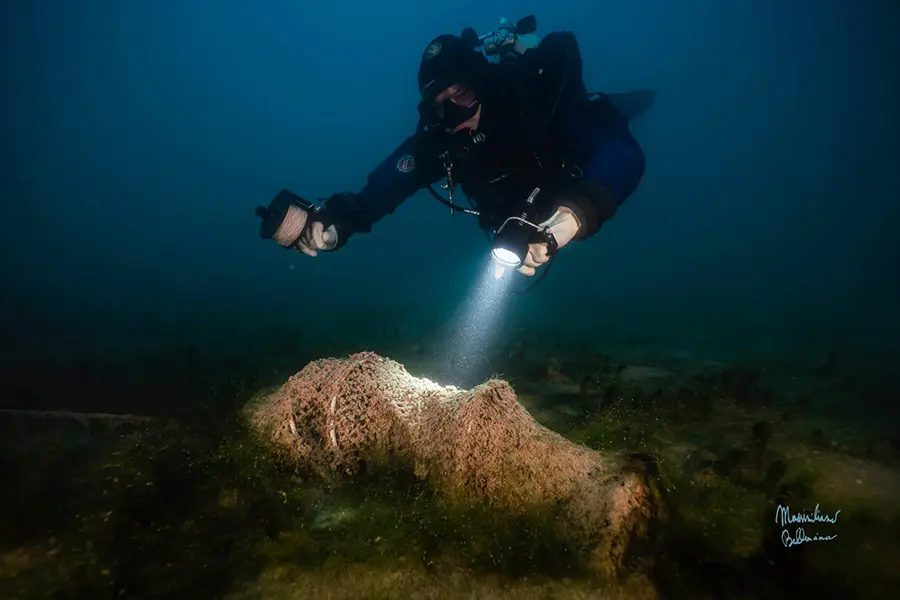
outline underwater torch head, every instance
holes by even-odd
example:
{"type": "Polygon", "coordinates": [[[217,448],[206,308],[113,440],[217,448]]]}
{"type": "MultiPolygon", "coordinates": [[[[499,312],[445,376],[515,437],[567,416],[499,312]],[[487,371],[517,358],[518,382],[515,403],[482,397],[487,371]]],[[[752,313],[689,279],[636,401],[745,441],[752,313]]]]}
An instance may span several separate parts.
{"type": "Polygon", "coordinates": [[[524,219],[516,217],[510,217],[500,227],[494,237],[494,241],[491,245],[491,256],[497,266],[507,269],[516,269],[522,266],[528,253],[528,246],[534,238],[537,231],[534,225],[524,219]]]}
{"type": "Polygon", "coordinates": [[[517,268],[524,262],[521,254],[507,248],[492,248],[491,255],[495,262],[502,267],[511,268],[517,268]]]}
{"type": "Polygon", "coordinates": [[[497,232],[494,238],[491,250],[491,256],[496,264],[505,268],[518,268],[523,264],[527,254],[529,244],[535,233],[535,228],[523,220],[510,218],[506,221],[497,232]]]}
{"type": "MultiPolygon", "coordinates": [[[[530,216],[527,211],[520,216],[509,217],[500,227],[495,234],[491,249],[491,255],[495,268],[495,279],[502,277],[504,271],[509,268],[516,269],[523,265],[528,254],[530,245],[534,243],[547,244],[547,252],[551,255],[555,254],[558,247],[556,238],[547,228],[530,221],[530,216]]],[[[539,189],[534,192],[529,198],[528,205],[530,206],[539,189]]]]}
{"type": "Polygon", "coordinates": [[[271,202],[268,207],[258,206],[255,214],[262,219],[260,230],[260,237],[264,239],[272,239],[285,248],[290,248],[295,246],[310,220],[310,214],[320,211],[317,206],[287,190],[282,190],[271,202]]]}

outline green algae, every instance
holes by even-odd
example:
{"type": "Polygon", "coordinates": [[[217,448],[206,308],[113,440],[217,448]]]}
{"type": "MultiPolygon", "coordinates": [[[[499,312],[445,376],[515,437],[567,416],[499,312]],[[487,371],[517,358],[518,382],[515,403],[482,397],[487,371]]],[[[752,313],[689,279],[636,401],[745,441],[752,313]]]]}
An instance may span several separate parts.
{"type": "MultiPolygon", "coordinates": [[[[585,576],[571,546],[556,534],[553,511],[522,515],[499,514],[487,506],[455,507],[443,506],[404,464],[372,464],[357,479],[322,481],[284,468],[236,418],[211,410],[128,433],[87,434],[75,431],[50,431],[17,440],[4,440],[3,464],[10,490],[0,501],[4,535],[0,542],[0,596],[77,598],[162,597],[296,598],[330,594],[334,597],[407,598],[430,588],[436,597],[594,597],[602,584],[585,576]]],[[[621,370],[606,359],[584,387],[577,367],[555,360],[551,382],[522,377],[523,402],[544,422],[573,440],[604,452],[639,453],[654,460],[671,514],[662,550],[643,557],[660,589],[671,598],[892,598],[898,582],[891,565],[900,564],[896,533],[899,523],[894,469],[841,451],[856,442],[851,434],[835,435],[825,423],[810,425],[790,402],[780,402],[762,378],[741,369],[719,375],[681,376],[675,381],[628,379],[651,370],[621,370]],[[842,510],[835,541],[781,548],[774,513],[779,503],[809,511],[816,504],[842,510]],[[763,439],[757,452],[747,452],[755,439],[763,439]]],[[[638,598],[648,588],[641,587],[622,597],[638,598]]],[[[609,598],[626,588],[610,589],[609,598]]]]}

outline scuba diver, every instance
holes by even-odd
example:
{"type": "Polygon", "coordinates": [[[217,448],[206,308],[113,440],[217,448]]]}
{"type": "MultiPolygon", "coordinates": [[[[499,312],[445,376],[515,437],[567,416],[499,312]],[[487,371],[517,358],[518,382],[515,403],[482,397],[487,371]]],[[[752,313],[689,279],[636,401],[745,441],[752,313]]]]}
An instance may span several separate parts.
{"type": "Polygon", "coordinates": [[[652,106],[656,92],[640,91],[623,94],[588,93],[582,77],[582,59],[575,36],[568,31],[536,36],[536,19],[531,15],[514,24],[502,19],[499,30],[480,36],[470,28],[459,35],[439,35],[424,50],[418,71],[419,121],[416,131],[368,175],[367,183],[359,193],[339,193],[315,205],[285,189],[266,207],[256,208],[262,221],[260,236],[310,256],[342,248],[353,235],[370,231],[373,225],[421,189],[426,190],[455,212],[473,215],[489,238],[497,279],[509,268],[530,276],[570,242],[589,239],[635,191],[646,169],[643,151],[629,130],[629,122],[652,106]],[[453,200],[457,185],[469,199],[467,208],[453,200]],[[446,198],[432,187],[442,180],[446,198]]]}

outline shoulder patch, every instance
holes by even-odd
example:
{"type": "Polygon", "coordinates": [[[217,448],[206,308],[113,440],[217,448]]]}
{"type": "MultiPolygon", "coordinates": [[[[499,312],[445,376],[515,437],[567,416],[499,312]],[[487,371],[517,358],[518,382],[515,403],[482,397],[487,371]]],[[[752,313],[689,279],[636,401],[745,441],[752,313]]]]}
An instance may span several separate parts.
{"type": "Polygon", "coordinates": [[[424,54],[424,58],[427,59],[433,58],[435,56],[440,53],[442,47],[441,46],[440,42],[434,41],[427,47],[424,54]]]}
{"type": "Polygon", "coordinates": [[[407,173],[412,171],[415,167],[415,158],[411,155],[405,155],[398,160],[396,164],[396,170],[402,173],[407,173]]]}

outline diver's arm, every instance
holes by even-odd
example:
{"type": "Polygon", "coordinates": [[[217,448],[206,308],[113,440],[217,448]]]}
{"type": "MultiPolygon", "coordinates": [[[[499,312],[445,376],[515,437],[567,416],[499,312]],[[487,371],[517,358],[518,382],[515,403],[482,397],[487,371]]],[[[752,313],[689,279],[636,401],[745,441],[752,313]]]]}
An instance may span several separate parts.
{"type": "MultiPolygon", "coordinates": [[[[574,239],[579,240],[587,239],[596,233],[604,222],[612,218],[620,205],[633,194],[642,179],[645,169],[645,156],[640,146],[629,130],[626,120],[614,126],[610,126],[605,134],[597,140],[590,149],[583,170],[583,177],[572,181],[563,189],[558,189],[554,208],[563,208],[573,213],[579,221],[580,227],[574,239]]],[[[582,59],[575,34],[568,32],[555,32],[545,36],[534,52],[532,59],[542,72],[540,79],[544,80],[544,101],[552,104],[552,111],[570,116],[587,94],[583,80],[582,59]]],[[[554,127],[558,121],[548,126],[554,127]]]]}
{"type": "Polygon", "coordinates": [[[369,232],[374,224],[392,212],[416,192],[439,180],[443,174],[438,157],[428,150],[429,145],[420,143],[425,133],[417,133],[407,139],[368,175],[367,182],[360,192],[337,194],[328,199],[323,210],[324,221],[330,226],[334,226],[337,236],[337,243],[332,249],[341,248],[353,234],[369,232]]]}
{"type": "Polygon", "coordinates": [[[565,188],[560,190],[557,198],[558,206],[567,208],[578,218],[580,225],[576,240],[587,239],[596,233],[604,222],[612,218],[620,205],[635,192],[644,174],[646,165],[644,152],[637,141],[628,129],[626,124],[599,141],[593,149],[584,169],[583,177],[573,181],[565,188]]]}

